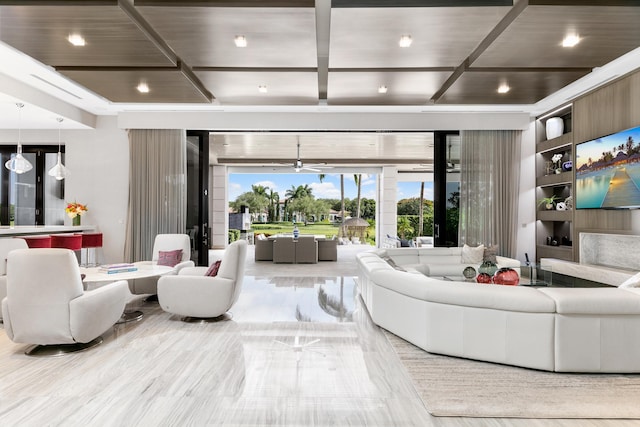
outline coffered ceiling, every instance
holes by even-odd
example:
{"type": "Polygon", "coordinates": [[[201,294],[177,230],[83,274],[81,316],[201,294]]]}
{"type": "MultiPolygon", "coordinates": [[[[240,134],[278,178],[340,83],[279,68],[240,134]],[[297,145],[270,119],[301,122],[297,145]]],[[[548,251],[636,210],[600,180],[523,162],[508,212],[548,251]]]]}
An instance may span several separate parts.
{"type": "Polygon", "coordinates": [[[112,103],[155,103],[245,105],[406,105],[533,104],[638,46],[640,38],[640,9],[634,1],[556,0],[463,0],[459,1],[427,0],[382,1],[370,0],[242,0],[238,1],[204,0],[171,1],[165,0],[29,0],[21,1],[0,1],[0,40],[48,66],[112,103]],[[579,35],[581,43],[569,49],[560,45],[567,34],[579,35]],[[67,39],[72,34],[83,37],[85,46],[73,46],[67,39]],[[402,35],[411,36],[411,47],[398,46],[402,35]],[[247,47],[235,47],[234,37],[245,36],[247,47]],[[139,83],[147,83],[148,94],[135,90],[139,83]],[[510,91],[498,94],[499,85],[507,85],[510,91]],[[386,94],[377,92],[382,85],[387,88],[386,94]]]}
{"type": "MultiPolygon", "coordinates": [[[[361,108],[419,108],[419,112],[456,108],[476,111],[484,107],[493,111],[534,111],[528,108],[597,75],[597,71],[640,46],[640,8],[635,0],[390,0],[183,0],[0,0],[0,45],[44,66],[44,72],[28,71],[22,81],[96,115],[132,111],[217,111],[227,109],[258,111],[262,108],[315,108],[320,109],[361,108]],[[562,40],[569,35],[579,36],[579,44],[563,48],[562,40]],[[73,46],[68,39],[73,35],[83,38],[84,46],[73,46]],[[401,36],[410,36],[410,47],[399,47],[401,36]],[[236,47],[235,37],[244,36],[246,47],[236,47]],[[142,82],[149,92],[136,90],[142,82]],[[500,85],[509,89],[499,94],[500,85]]],[[[231,164],[269,164],[295,157],[296,144],[300,141],[304,163],[323,162],[358,164],[394,162],[414,171],[432,164],[432,134],[301,134],[297,135],[216,133],[212,139],[212,155],[231,164]],[[420,159],[418,164],[409,165],[411,159],[420,159]]],[[[15,98],[0,94],[0,128],[4,117],[14,117],[15,98]]],[[[14,63],[0,51],[0,73],[15,77],[14,63]]],[[[55,119],[48,115],[45,128],[54,128],[55,119]]]]}

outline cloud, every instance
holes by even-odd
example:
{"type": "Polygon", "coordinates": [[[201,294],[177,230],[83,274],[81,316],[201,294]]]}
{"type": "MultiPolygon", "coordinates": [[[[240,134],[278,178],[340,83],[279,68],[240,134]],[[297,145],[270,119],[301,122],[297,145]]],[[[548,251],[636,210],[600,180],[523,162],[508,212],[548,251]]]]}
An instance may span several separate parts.
{"type": "Polygon", "coordinates": [[[276,185],[273,181],[265,180],[263,181],[256,182],[252,185],[260,186],[264,186],[262,187],[268,188],[275,192],[279,191],[278,188],[277,183],[276,185]]]}
{"type": "Polygon", "coordinates": [[[312,193],[316,199],[321,198],[340,199],[340,189],[335,187],[334,183],[326,182],[321,183],[312,183],[308,185],[312,189],[312,193]]]}
{"type": "Polygon", "coordinates": [[[229,182],[228,185],[228,197],[230,201],[236,200],[236,199],[243,191],[242,185],[238,183],[233,183],[229,182]]]}

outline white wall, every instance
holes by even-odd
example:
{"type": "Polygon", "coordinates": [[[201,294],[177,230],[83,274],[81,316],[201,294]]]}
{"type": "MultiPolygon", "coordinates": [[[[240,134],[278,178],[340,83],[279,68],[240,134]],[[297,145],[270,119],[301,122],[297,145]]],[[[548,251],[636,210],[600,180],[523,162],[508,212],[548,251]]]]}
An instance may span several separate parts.
{"type": "Polygon", "coordinates": [[[129,189],[129,145],[127,131],[117,128],[117,120],[115,116],[99,116],[95,130],[66,131],[62,137],[66,143],[66,166],[72,173],[66,180],[65,195],[67,201],[76,201],[87,204],[89,209],[83,218],[83,224],[95,224],[103,234],[103,262],[111,263],[123,261],[129,189]]]}

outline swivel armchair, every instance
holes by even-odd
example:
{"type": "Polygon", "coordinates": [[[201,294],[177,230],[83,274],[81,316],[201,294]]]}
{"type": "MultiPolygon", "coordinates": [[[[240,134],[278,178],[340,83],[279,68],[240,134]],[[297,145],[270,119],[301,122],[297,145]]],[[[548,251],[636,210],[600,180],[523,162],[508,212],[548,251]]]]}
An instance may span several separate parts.
{"type": "MultiPolygon", "coordinates": [[[[190,260],[191,252],[191,245],[189,236],[186,234],[158,234],[154,241],[153,252],[151,261],[144,261],[144,263],[153,264],[157,264],[160,259],[161,252],[169,252],[182,249],[182,253],[180,261],[175,265],[173,274],[178,274],[181,269],[187,267],[194,267],[195,263],[190,260]]],[[[149,294],[153,295],[157,294],[157,277],[146,278],[130,280],[129,285],[131,293],[136,294],[149,294]]]]}
{"type": "Polygon", "coordinates": [[[55,248],[56,249],[19,249],[11,251],[8,256],[7,269],[7,296],[2,302],[5,333],[15,343],[36,344],[26,351],[26,355],[56,355],[69,352],[84,350],[102,343],[101,335],[118,321],[123,313],[128,293],[127,282],[123,280],[114,282],[91,291],[84,291],[76,255],[71,250],[55,248]]]}
{"type": "Polygon", "coordinates": [[[247,248],[247,241],[239,240],[230,244],[224,252],[218,272],[215,277],[207,276],[208,267],[188,267],[181,270],[178,275],[162,276],[158,282],[158,298],[161,308],[165,311],[182,316],[184,321],[218,321],[230,318],[230,314],[225,314],[235,303],[239,296],[244,276],[244,267],[247,248]]]}
{"type": "MultiPolygon", "coordinates": [[[[28,244],[23,238],[1,238],[0,241],[0,303],[7,296],[6,275],[6,268],[8,253],[15,249],[28,249],[28,244]]],[[[2,313],[0,309],[0,323],[2,320],[2,313]]]]}

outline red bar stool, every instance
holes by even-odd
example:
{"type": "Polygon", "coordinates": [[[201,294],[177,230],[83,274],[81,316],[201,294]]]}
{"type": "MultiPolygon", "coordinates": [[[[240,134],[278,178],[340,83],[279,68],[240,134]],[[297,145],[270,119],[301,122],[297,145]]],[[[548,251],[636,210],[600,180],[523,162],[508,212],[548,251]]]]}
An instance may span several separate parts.
{"type": "MultiPolygon", "coordinates": [[[[82,236],[78,234],[69,233],[67,234],[51,234],[51,248],[62,248],[69,249],[73,251],[80,251],[82,248],[82,236]]],[[[75,255],[78,256],[78,254],[75,255]]]]}
{"type": "Polygon", "coordinates": [[[89,267],[90,266],[97,266],[96,248],[102,248],[103,244],[103,233],[99,232],[86,232],[79,235],[82,237],[82,249],[86,249],[85,265],[89,267]],[[90,253],[94,254],[93,255],[93,262],[90,262],[90,253]]]}
{"type": "Polygon", "coordinates": [[[51,248],[52,241],[51,236],[47,235],[35,235],[31,236],[15,236],[25,240],[29,248],[51,248]]]}

